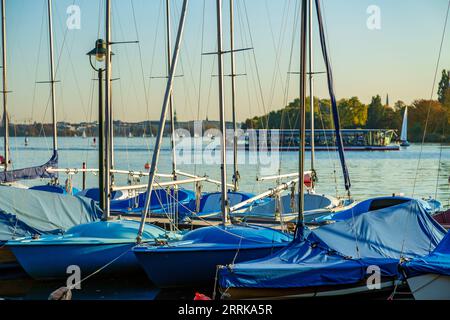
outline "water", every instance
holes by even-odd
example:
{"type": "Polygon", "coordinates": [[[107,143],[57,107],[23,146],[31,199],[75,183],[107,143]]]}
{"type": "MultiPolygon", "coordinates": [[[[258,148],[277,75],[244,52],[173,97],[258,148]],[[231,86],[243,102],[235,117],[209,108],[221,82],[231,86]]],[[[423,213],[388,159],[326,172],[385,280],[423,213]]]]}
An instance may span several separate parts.
{"type": "MultiPolygon", "coordinates": [[[[447,208],[449,205],[450,147],[433,144],[428,144],[423,146],[415,145],[399,151],[383,152],[347,152],[346,156],[352,184],[352,196],[357,200],[375,196],[403,193],[407,196],[424,197],[436,197],[447,208]]],[[[133,279],[115,279],[107,280],[91,279],[82,285],[82,291],[74,290],[73,299],[163,299],[167,298],[192,299],[195,290],[162,292],[152,287],[145,277],[133,279]]],[[[281,173],[295,172],[299,163],[297,152],[274,154],[269,162],[264,157],[258,162],[252,161],[259,155],[243,151],[239,153],[241,180],[241,190],[256,193],[264,191],[274,184],[255,182],[258,176],[276,174],[279,163],[281,173]]],[[[47,299],[50,292],[64,285],[60,282],[49,283],[33,281],[21,275],[0,272],[0,297],[19,299],[47,299]]],[[[155,138],[115,138],[115,157],[116,169],[144,171],[144,164],[150,161],[155,138]]],[[[80,167],[83,162],[87,163],[89,168],[96,168],[98,157],[96,146],[92,146],[92,138],[59,138],[60,168],[80,167]]],[[[11,143],[11,156],[15,168],[38,165],[44,163],[51,157],[51,140],[44,138],[29,138],[28,147],[24,146],[24,138],[12,138],[11,143]]],[[[316,164],[319,180],[317,187],[318,192],[333,195],[345,195],[341,170],[336,152],[317,152],[316,164]]],[[[220,165],[206,161],[196,164],[180,163],[179,169],[185,172],[207,175],[216,179],[220,178],[220,165]]],[[[171,156],[169,140],[165,138],[160,159],[159,172],[169,173],[171,169],[171,156]]],[[[89,173],[87,179],[88,186],[96,186],[97,177],[89,173]]],[[[116,185],[125,185],[128,177],[117,175],[116,185]]],[[[74,175],[73,180],[74,186],[81,187],[81,175],[74,175]]],[[[193,154],[198,158],[209,159],[211,155],[199,153],[193,154]]],[[[218,190],[217,186],[205,185],[205,189],[211,191],[218,190]]],[[[227,167],[230,181],[232,174],[232,164],[227,167]]],[[[59,179],[63,183],[67,176],[62,173],[59,179]]],[[[38,184],[44,181],[27,182],[27,184],[38,184]]],[[[228,158],[232,160],[232,153],[227,153],[228,158]]],[[[211,290],[198,290],[208,294],[211,290]]],[[[141,183],[147,182],[143,178],[141,183]]]]}
{"type": "MultiPolygon", "coordinates": [[[[347,152],[346,157],[352,183],[351,194],[357,201],[369,197],[402,193],[407,196],[422,197],[435,197],[449,207],[450,146],[441,146],[437,144],[427,144],[422,147],[414,144],[410,147],[399,151],[379,152],[347,152]]],[[[298,154],[294,152],[287,152],[271,155],[271,158],[261,154],[240,151],[238,159],[241,178],[240,184],[241,190],[256,193],[266,191],[274,182],[256,182],[257,177],[278,174],[278,166],[281,173],[291,173],[296,171],[298,166],[298,154]]],[[[115,169],[145,171],[144,166],[146,162],[150,162],[155,138],[116,138],[114,142],[115,146],[115,169]]],[[[91,138],[59,138],[60,168],[81,168],[82,163],[86,161],[88,168],[98,168],[98,154],[91,138]]],[[[344,196],[345,192],[339,160],[336,152],[316,152],[316,168],[318,176],[317,192],[326,194],[344,196]]],[[[11,138],[11,158],[15,168],[39,165],[49,160],[51,153],[51,138],[29,138],[29,145],[25,147],[23,138],[11,138]]],[[[211,163],[212,156],[208,153],[196,152],[191,156],[179,152],[179,170],[200,175],[206,175],[220,181],[219,153],[215,155],[216,162],[211,163]],[[203,159],[196,164],[188,159],[203,159]]],[[[164,173],[171,173],[171,156],[169,140],[165,138],[157,171],[164,173]]],[[[232,154],[228,151],[228,178],[230,183],[233,172],[232,154]]],[[[97,176],[88,173],[87,178],[87,186],[97,186],[97,176]]],[[[127,185],[127,175],[116,175],[116,185],[127,185]]],[[[73,176],[73,185],[81,188],[82,180],[81,173],[73,176]]],[[[205,190],[213,191],[218,190],[217,186],[204,184],[205,190]]],[[[310,153],[306,152],[306,168],[309,168],[310,153]]],[[[62,184],[67,177],[63,172],[59,177],[62,184]]],[[[31,181],[24,184],[35,184],[44,183],[43,181],[31,181]]],[[[141,183],[146,183],[146,179],[142,178],[141,183]]],[[[183,144],[191,142],[186,139],[183,144]]],[[[185,188],[193,188],[191,184],[185,188]]]]}

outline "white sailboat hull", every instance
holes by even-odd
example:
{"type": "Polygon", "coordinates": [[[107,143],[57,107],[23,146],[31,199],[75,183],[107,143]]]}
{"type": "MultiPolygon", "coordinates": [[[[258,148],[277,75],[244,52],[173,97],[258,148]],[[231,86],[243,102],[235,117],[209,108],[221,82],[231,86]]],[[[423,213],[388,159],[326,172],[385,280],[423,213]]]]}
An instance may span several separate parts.
{"type": "Polygon", "coordinates": [[[408,284],[413,295],[416,300],[450,300],[450,276],[447,276],[435,274],[427,274],[419,276],[413,277],[407,280],[408,284]]]}

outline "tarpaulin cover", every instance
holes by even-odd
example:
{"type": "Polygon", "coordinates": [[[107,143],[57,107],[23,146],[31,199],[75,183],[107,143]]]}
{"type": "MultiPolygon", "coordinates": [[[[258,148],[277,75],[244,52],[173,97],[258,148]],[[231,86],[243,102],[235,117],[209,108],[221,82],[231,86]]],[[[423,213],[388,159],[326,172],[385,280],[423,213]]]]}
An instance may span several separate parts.
{"type": "Polygon", "coordinates": [[[421,202],[413,200],[402,204],[388,208],[367,212],[348,220],[342,221],[313,230],[305,230],[303,238],[299,238],[286,248],[267,258],[229,266],[220,270],[220,285],[225,288],[232,287],[263,288],[295,288],[317,286],[349,284],[353,284],[366,279],[368,267],[375,265],[381,268],[381,276],[394,277],[399,277],[398,265],[402,257],[412,258],[425,256],[433,250],[445,236],[445,231],[426,211],[421,202]]]}
{"type": "Polygon", "coordinates": [[[52,234],[62,232],[73,226],[98,220],[101,216],[101,211],[94,201],[89,199],[75,196],[52,193],[36,190],[22,189],[6,186],[0,186],[0,241],[7,241],[17,237],[30,236],[37,234],[52,234]]]}
{"type": "Polygon", "coordinates": [[[450,276],[450,234],[449,232],[442,241],[436,248],[432,253],[422,258],[418,258],[402,264],[402,267],[408,277],[413,276],[430,273],[450,276]]]}
{"type": "Polygon", "coordinates": [[[58,168],[58,153],[54,151],[54,153],[50,160],[46,163],[44,165],[33,167],[8,171],[0,172],[0,183],[13,182],[21,180],[29,180],[43,178],[53,178],[57,176],[57,173],[51,173],[46,170],[49,168],[58,168]]]}

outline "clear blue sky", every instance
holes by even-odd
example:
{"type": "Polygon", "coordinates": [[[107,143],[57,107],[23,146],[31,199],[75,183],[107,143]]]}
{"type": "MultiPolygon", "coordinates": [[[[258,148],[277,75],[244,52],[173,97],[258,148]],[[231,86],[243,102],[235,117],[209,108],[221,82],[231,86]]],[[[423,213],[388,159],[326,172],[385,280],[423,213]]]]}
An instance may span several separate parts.
{"type": "MultiPolygon", "coordinates": [[[[325,12],[326,24],[338,98],[357,96],[367,103],[374,94],[389,95],[391,102],[402,100],[408,103],[419,98],[429,99],[448,0],[322,0],[325,12]],[[371,4],[381,8],[381,30],[369,30],[365,24],[369,16],[366,11],[371,4]]],[[[238,119],[242,120],[250,116],[278,109],[297,96],[298,78],[292,74],[288,82],[288,71],[298,71],[298,23],[298,0],[236,0],[236,48],[254,46],[254,52],[237,53],[237,71],[247,76],[238,78],[238,119]],[[292,66],[288,66],[292,46],[292,66]]],[[[113,94],[115,118],[127,121],[136,121],[159,118],[165,81],[149,77],[165,75],[165,45],[163,0],[113,0],[113,41],[139,40],[140,44],[114,45],[113,77],[121,78],[113,84],[113,94]]],[[[62,82],[57,84],[58,117],[59,121],[90,121],[96,119],[96,83],[85,53],[93,47],[95,41],[103,31],[103,0],[54,0],[55,53],[58,64],[57,78],[62,82]],[[81,30],[66,30],[66,9],[71,3],[81,7],[81,30]]],[[[34,82],[48,80],[48,50],[46,0],[6,0],[7,13],[8,61],[9,100],[9,109],[13,121],[50,121],[50,112],[48,103],[49,85],[34,82]]],[[[214,51],[216,46],[215,0],[190,0],[185,37],[182,49],[181,63],[175,87],[175,104],[179,120],[217,118],[217,84],[215,58],[211,56],[201,56],[202,52],[214,51]]],[[[440,69],[450,68],[450,38],[446,38],[440,69]]],[[[316,83],[316,96],[328,97],[323,76],[318,76],[316,83]]],[[[228,48],[228,1],[224,0],[224,43],[228,48]]],[[[175,32],[182,0],[173,0],[172,18],[175,32]]],[[[316,36],[315,52],[316,70],[323,70],[323,65],[316,36]]],[[[229,84],[227,80],[227,108],[230,109],[229,84]]],[[[228,55],[224,67],[229,70],[228,55]]],[[[227,119],[232,117],[227,110],[227,119]]]]}

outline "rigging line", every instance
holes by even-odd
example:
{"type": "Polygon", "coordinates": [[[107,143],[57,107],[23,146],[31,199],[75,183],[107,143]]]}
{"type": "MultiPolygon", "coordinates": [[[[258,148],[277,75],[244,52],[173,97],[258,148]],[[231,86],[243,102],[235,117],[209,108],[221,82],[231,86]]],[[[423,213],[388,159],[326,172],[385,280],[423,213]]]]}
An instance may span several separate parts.
{"type": "MultiPolygon", "coordinates": [[[[203,72],[203,56],[204,55],[200,54],[200,65],[198,77],[199,85],[198,89],[197,104],[197,113],[196,120],[199,121],[200,119],[201,97],[202,87],[203,81],[202,83],[203,76],[202,78],[203,72]]],[[[201,34],[200,53],[204,52],[204,36],[205,34],[204,30],[205,26],[205,16],[206,0],[203,0],[202,16],[201,29],[201,34]]],[[[194,161],[194,173],[197,174],[197,161],[194,161]]],[[[202,136],[203,134],[203,124],[202,126],[202,136]]],[[[195,135],[194,133],[194,137],[195,139],[195,135]]],[[[195,151],[198,152],[199,150],[195,151]]]]}
{"type": "MultiPolygon", "coordinates": [[[[290,52],[288,67],[288,70],[291,70],[292,66],[294,50],[295,42],[296,38],[296,31],[298,27],[298,23],[299,21],[298,16],[295,12],[299,12],[299,1],[296,1],[296,5],[293,11],[294,13],[294,20],[292,34],[290,52]]],[[[285,124],[286,114],[286,108],[288,104],[291,78],[289,71],[286,75],[286,83],[284,96],[283,107],[282,112],[281,110],[280,128],[283,129],[285,124]]],[[[291,125],[290,117],[287,117],[289,124],[290,127],[291,125]]]]}
{"type": "MultiPolygon", "coordinates": [[[[34,117],[34,112],[36,97],[37,82],[38,70],[40,65],[39,60],[41,52],[42,46],[43,31],[45,15],[43,13],[42,15],[40,33],[38,50],[37,57],[37,62],[35,68],[35,81],[33,87],[33,91],[31,107],[31,119],[35,118],[34,117]]],[[[43,1],[43,7],[42,12],[44,12],[45,5],[45,1],[43,1]]]]}
{"type": "MultiPolygon", "coordinates": [[[[259,85],[259,93],[258,90],[258,80],[255,75],[258,71],[257,68],[257,64],[252,65],[252,61],[255,62],[254,55],[252,60],[251,54],[247,54],[243,56],[248,58],[248,67],[245,58],[244,60],[245,71],[247,74],[247,70],[251,70],[251,74],[252,86],[256,93],[256,103],[258,107],[258,112],[262,114],[267,114],[266,109],[264,106],[264,98],[261,89],[262,87],[260,82],[259,85]]],[[[241,26],[241,30],[242,38],[245,38],[245,42],[248,43],[250,42],[249,37],[251,36],[250,29],[245,27],[244,17],[243,10],[241,7],[240,2],[236,2],[239,13],[239,21],[241,26]],[[243,32],[244,29],[248,32],[243,32]]],[[[250,82],[246,76],[247,93],[249,102],[249,106],[253,104],[250,103],[250,82]]],[[[265,117],[260,117],[259,121],[260,123],[259,125],[264,128],[267,125],[263,122],[265,117]]],[[[244,47],[253,47],[252,45],[248,45],[244,47]]],[[[253,55],[254,54],[254,50],[252,50],[253,55]]]]}
{"type": "MultiPolygon", "coordinates": [[[[270,94],[269,93],[270,98],[268,100],[269,105],[273,105],[273,103],[277,81],[278,75],[280,78],[280,83],[283,84],[283,78],[281,75],[280,59],[281,57],[281,49],[283,42],[284,37],[282,35],[286,33],[283,31],[287,21],[286,16],[286,11],[291,7],[286,4],[290,4],[290,0],[284,1],[284,5],[282,15],[282,23],[280,29],[280,34],[278,38],[278,43],[276,43],[275,38],[271,17],[272,15],[269,9],[267,0],[264,1],[265,9],[267,17],[266,18],[270,27],[272,43],[275,53],[275,64],[272,76],[270,94]]],[[[281,89],[284,91],[284,88],[281,89]]]]}
{"type": "MultiPolygon", "coordinates": [[[[153,48],[151,56],[150,67],[149,74],[152,75],[154,70],[154,66],[156,54],[156,48],[158,47],[157,43],[158,39],[160,24],[162,13],[162,1],[159,1],[158,14],[156,21],[156,25],[155,32],[153,40],[153,48]]],[[[152,77],[149,77],[148,88],[148,96],[150,96],[152,85],[152,77]]],[[[147,119],[150,119],[150,112],[148,104],[146,109],[147,115],[147,119]]],[[[152,131],[151,129],[150,127],[150,131],[152,131]]],[[[148,148],[150,149],[149,145],[148,148]]]]}
{"type": "MultiPolygon", "coordinates": [[[[261,97],[261,100],[263,108],[264,113],[267,114],[267,110],[263,93],[263,91],[260,74],[257,62],[255,50],[251,50],[251,55],[252,55],[255,66],[256,74],[258,80],[258,84],[261,97]]],[[[246,3],[244,0],[243,5],[247,26],[248,28],[248,32],[250,40],[251,47],[254,47],[254,43],[251,31],[250,22],[247,8],[246,3]]],[[[267,123],[266,126],[267,128],[267,123]]]]}
{"type": "Polygon", "coordinates": [[[428,125],[431,112],[432,105],[432,101],[437,80],[437,77],[441,59],[446,33],[450,10],[450,1],[448,1],[448,4],[444,24],[440,45],[438,57],[436,65],[433,83],[431,91],[431,94],[429,106],[427,114],[425,126],[423,135],[421,145],[416,171],[413,184],[413,188],[412,197],[414,197],[416,188],[417,181],[421,163],[425,141],[427,133],[428,125]]]}
{"type": "MultiPolygon", "coordinates": [[[[185,92],[185,96],[186,102],[189,107],[191,114],[194,114],[193,108],[192,106],[196,103],[192,103],[193,98],[192,100],[191,91],[197,92],[197,88],[192,66],[194,65],[191,58],[189,47],[186,42],[186,39],[183,39],[183,44],[186,49],[183,52],[180,56],[180,66],[182,74],[186,74],[184,72],[185,67],[184,66],[184,59],[186,59],[187,64],[186,68],[190,71],[188,73],[190,77],[192,82],[189,84],[193,86],[193,90],[189,90],[188,87],[187,77],[182,77],[185,92]]],[[[174,6],[176,14],[180,15],[180,10],[179,6],[176,1],[174,6]]],[[[171,20],[174,21],[176,20],[171,20]]],[[[198,47],[198,42],[197,45],[198,47]]]]}
{"type": "Polygon", "coordinates": [[[448,119],[444,119],[443,124],[443,132],[440,146],[440,150],[438,164],[438,168],[436,182],[435,192],[434,199],[437,199],[438,194],[439,182],[441,170],[441,163],[443,151],[444,144],[445,130],[445,123],[447,120],[448,119]]]}
{"type": "Polygon", "coordinates": [[[137,42],[139,58],[141,70],[142,82],[144,89],[144,94],[147,111],[149,108],[149,100],[147,92],[146,85],[144,70],[143,63],[142,55],[142,51],[140,42],[140,38],[138,30],[136,16],[134,4],[134,0],[130,0],[131,5],[132,9],[132,13],[135,31],[138,42],[137,42]]]}

